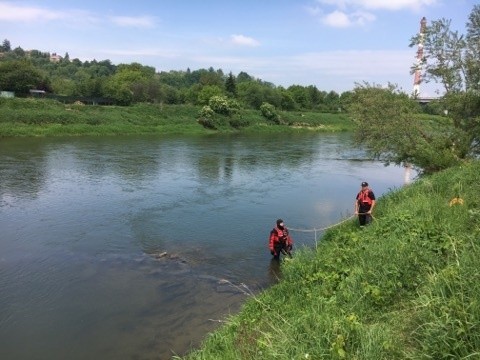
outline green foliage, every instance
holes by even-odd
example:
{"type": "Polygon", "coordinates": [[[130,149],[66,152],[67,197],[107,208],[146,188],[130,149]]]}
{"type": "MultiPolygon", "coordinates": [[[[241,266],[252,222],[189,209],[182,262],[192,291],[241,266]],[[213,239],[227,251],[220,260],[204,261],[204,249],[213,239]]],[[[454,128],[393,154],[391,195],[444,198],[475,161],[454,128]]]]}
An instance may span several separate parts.
{"type": "MultiPolygon", "coordinates": [[[[201,133],[213,129],[220,132],[230,132],[239,130],[255,132],[288,131],[309,131],[313,129],[321,131],[337,131],[345,129],[351,129],[352,125],[346,118],[337,115],[305,112],[304,117],[304,125],[299,129],[298,127],[274,126],[255,110],[241,109],[236,101],[232,99],[227,100],[231,115],[224,115],[216,113],[208,106],[201,108],[190,105],[172,105],[140,103],[126,107],[65,104],[51,99],[29,98],[0,98],[0,136],[76,135],[85,134],[132,134],[169,132],[182,133],[201,133]],[[321,123],[326,125],[317,126],[321,123]]],[[[285,114],[291,123],[295,124],[294,119],[300,118],[298,114],[285,114]]]]}
{"type": "Polygon", "coordinates": [[[200,117],[203,118],[213,118],[215,113],[210,106],[206,105],[204,106],[203,106],[199,114],[200,117]]]}
{"type": "Polygon", "coordinates": [[[383,160],[387,163],[392,162],[396,164],[409,163],[425,173],[432,173],[455,165],[472,154],[469,150],[471,138],[463,129],[447,119],[433,118],[427,120],[420,118],[418,104],[406,94],[397,90],[395,86],[384,88],[367,85],[357,86],[352,95],[349,108],[350,114],[358,126],[355,135],[356,140],[359,144],[363,144],[372,155],[383,160]]]}
{"type": "MultiPolygon", "coordinates": [[[[30,81],[38,89],[44,89],[59,96],[105,98],[117,105],[129,105],[142,102],[172,104],[208,105],[210,98],[214,96],[227,96],[235,99],[241,108],[259,109],[262,103],[266,102],[284,111],[303,110],[316,110],[324,112],[336,112],[341,105],[341,98],[334,92],[319,91],[313,84],[307,87],[295,85],[286,89],[254,77],[242,71],[236,77],[231,72],[227,75],[220,69],[206,69],[156,72],[155,68],[137,63],[113,65],[110,60],[81,62],[78,58],[71,59],[68,53],[58,62],[50,62],[50,53],[33,49],[26,53],[20,46],[12,50],[9,41],[5,40],[1,47],[7,49],[0,58],[0,64],[9,61],[28,61],[34,70],[42,75],[42,87],[30,81]]],[[[5,70],[0,78],[17,77],[20,74],[10,74],[15,68],[5,70]]]]}
{"type": "Polygon", "coordinates": [[[232,73],[231,71],[225,81],[225,90],[230,96],[235,97],[237,94],[236,82],[235,78],[232,73]]]}
{"type": "Polygon", "coordinates": [[[236,100],[228,98],[225,96],[212,96],[209,101],[209,107],[216,113],[228,116],[238,113],[240,109],[240,105],[236,100]]]}
{"type": "Polygon", "coordinates": [[[37,89],[48,90],[48,82],[38,69],[37,70],[28,60],[15,60],[11,61],[0,62],[0,90],[15,92],[18,96],[24,96],[28,94],[30,89],[37,89]]]}
{"type": "Polygon", "coordinates": [[[432,80],[441,83],[444,87],[447,93],[452,92],[471,90],[480,90],[480,47],[478,39],[478,35],[480,31],[480,5],[474,5],[469,17],[467,24],[467,34],[465,36],[457,31],[451,29],[451,20],[441,19],[432,21],[430,25],[427,25],[424,34],[418,34],[411,39],[410,47],[417,46],[422,43],[424,51],[422,61],[412,68],[412,73],[420,68],[423,73],[422,78],[427,82],[432,80]]]}
{"type": "Polygon", "coordinates": [[[275,108],[276,107],[271,104],[267,103],[263,103],[260,107],[260,110],[263,116],[269,120],[277,124],[281,123],[280,122],[280,118],[275,108]]]}
{"type": "Polygon", "coordinates": [[[197,98],[197,104],[201,105],[205,105],[209,104],[211,98],[214,97],[222,97],[223,93],[222,89],[219,86],[215,85],[207,85],[202,88],[199,92],[197,98]]]}

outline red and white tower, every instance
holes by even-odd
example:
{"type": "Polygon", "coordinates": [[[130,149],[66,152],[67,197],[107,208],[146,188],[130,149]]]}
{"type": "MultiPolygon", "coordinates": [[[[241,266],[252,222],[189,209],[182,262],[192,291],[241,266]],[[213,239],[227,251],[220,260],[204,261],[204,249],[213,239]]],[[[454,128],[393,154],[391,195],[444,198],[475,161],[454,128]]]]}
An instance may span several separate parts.
{"type": "Polygon", "coordinates": [[[420,26],[419,41],[416,58],[417,60],[414,76],[413,97],[419,97],[420,93],[421,73],[421,67],[423,56],[423,46],[424,37],[426,26],[427,21],[425,17],[423,17],[420,22],[420,26]]]}

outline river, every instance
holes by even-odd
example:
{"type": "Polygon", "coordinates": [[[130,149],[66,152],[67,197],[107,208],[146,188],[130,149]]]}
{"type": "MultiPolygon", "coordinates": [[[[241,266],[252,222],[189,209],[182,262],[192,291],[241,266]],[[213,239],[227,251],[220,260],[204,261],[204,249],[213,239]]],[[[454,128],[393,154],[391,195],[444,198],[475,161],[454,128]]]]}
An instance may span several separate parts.
{"type": "Polygon", "coordinates": [[[277,280],[279,269],[273,264],[267,246],[268,235],[277,218],[282,218],[292,234],[296,248],[313,246],[322,229],[351,215],[355,196],[362,181],[368,181],[377,196],[404,184],[405,169],[398,167],[385,167],[379,162],[368,160],[362,150],[351,145],[349,134],[311,134],[278,135],[143,136],[0,139],[0,359],[37,359],[168,359],[174,354],[184,354],[241,307],[249,295],[265,289],[277,280]]]}

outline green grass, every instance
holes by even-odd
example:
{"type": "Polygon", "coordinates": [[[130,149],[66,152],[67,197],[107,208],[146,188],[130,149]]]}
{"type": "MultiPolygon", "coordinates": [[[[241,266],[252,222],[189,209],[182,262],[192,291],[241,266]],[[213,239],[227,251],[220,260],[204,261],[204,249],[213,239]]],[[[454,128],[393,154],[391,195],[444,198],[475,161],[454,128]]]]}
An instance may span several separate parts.
{"type": "Polygon", "coordinates": [[[213,131],[218,132],[258,131],[267,132],[304,131],[344,131],[353,130],[354,124],[343,114],[327,114],[315,112],[298,113],[294,112],[281,112],[282,125],[275,125],[265,119],[259,111],[245,109],[231,118],[216,114],[213,122],[215,129],[207,129],[198,122],[200,107],[187,105],[138,104],[126,107],[116,106],[98,106],[63,104],[54,100],[46,99],[19,98],[11,99],[0,98],[0,137],[32,136],[81,135],[153,134],[173,133],[182,134],[205,134],[213,131]]]}
{"type": "Polygon", "coordinates": [[[185,359],[442,359],[480,359],[480,270],[478,264],[480,253],[480,162],[477,161],[424,178],[405,188],[391,192],[378,201],[373,224],[362,230],[355,221],[348,221],[327,232],[315,249],[298,249],[293,259],[282,263],[283,278],[280,283],[259,294],[252,294],[240,313],[228,319],[226,325],[206,337],[203,346],[189,354],[185,359]],[[457,196],[464,202],[450,206],[449,202],[457,196]]]}

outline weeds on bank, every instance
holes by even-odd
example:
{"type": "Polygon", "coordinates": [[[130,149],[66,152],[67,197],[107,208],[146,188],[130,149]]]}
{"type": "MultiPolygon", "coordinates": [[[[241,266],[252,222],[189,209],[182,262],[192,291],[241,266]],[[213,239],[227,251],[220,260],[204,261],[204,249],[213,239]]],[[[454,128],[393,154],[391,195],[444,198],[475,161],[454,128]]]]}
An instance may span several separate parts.
{"type": "Polygon", "coordinates": [[[227,324],[207,337],[202,347],[184,358],[189,359],[391,359],[399,358],[414,359],[478,358],[480,354],[480,273],[478,266],[480,251],[480,162],[476,161],[421,180],[403,189],[393,191],[379,200],[374,223],[361,231],[353,221],[328,231],[315,249],[303,249],[297,252],[293,260],[282,263],[282,282],[249,299],[239,314],[228,319],[227,324]],[[454,198],[462,199],[462,202],[450,202],[454,198]]]}
{"type": "Polygon", "coordinates": [[[99,106],[76,104],[65,104],[49,99],[22,99],[18,98],[8,99],[0,98],[0,137],[29,136],[82,135],[150,134],[170,133],[185,134],[203,134],[210,133],[214,130],[218,132],[234,132],[240,130],[248,132],[262,131],[274,132],[297,131],[313,129],[319,131],[344,131],[353,129],[353,123],[346,115],[338,114],[307,113],[301,114],[286,112],[282,115],[286,118],[284,125],[273,125],[264,118],[258,110],[245,109],[239,114],[233,117],[217,115],[214,126],[210,128],[204,126],[198,121],[199,111],[198,106],[186,105],[138,104],[123,107],[117,106],[99,106]],[[302,126],[296,127],[301,122],[302,126]]]}

